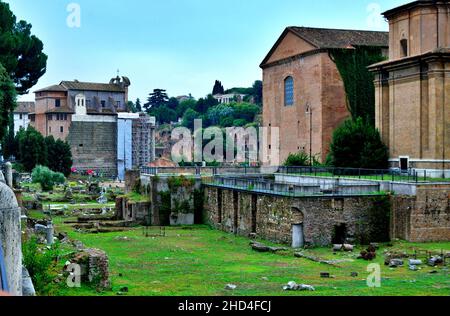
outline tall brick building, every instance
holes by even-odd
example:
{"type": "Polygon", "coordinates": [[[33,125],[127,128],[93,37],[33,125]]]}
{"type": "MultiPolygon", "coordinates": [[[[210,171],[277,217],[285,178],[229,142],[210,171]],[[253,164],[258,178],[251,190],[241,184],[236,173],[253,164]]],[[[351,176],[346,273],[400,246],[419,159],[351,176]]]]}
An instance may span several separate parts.
{"type": "Polygon", "coordinates": [[[74,163],[73,167],[80,171],[91,169],[108,176],[117,176],[124,173],[125,166],[121,163],[123,159],[119,154],[119,149],[124,147],[125,140],[134,141],[139,149],[130,161],[130,168],[139,164],[144,165],[154,160],[154,150],[153,133],[154,125],[145,114],[136,114],[136,121],[143,122],[147,128],[143,129],[142,124],[134,123],[136,127],[132,130],[120,134],[120,115],[127,115],[128,89],[130,82],[127,77],[115,77],[108,83],[93,83],[74,81],[63,81],[59,84],[42,89],[35,92],[36,103],[35,110],[30,117],[31,125],[46,137],[52,135],[57,139],[67,140],[70,144],[74,163]],[[144,131],[148,133],[147,137],[143,136],[144,131]]]}
{"type": "MultiPolygon", "coordinates": [[[[347,105],[347,99],[343,81],[329,51],[333,49],[354,49],[358,47],[380,47],[387,55],[388,43],[388,32],[378,32],[311,28],[299,27],[287,27],[260,66],[263,70],[263,127],[280,127],[280,162],[284,161],[290,153],[295,153],[302,151],[309,153],[311,149],[313,155],[325,160],[328,153],[333,131],[346,119],[350,116],[347,105]]],[[[268,144],[270,149],[274,144],[268,144]]]]}
{"type": "Polygon", "coordinates": [[[384,17],[389,20],[390,32],[389,41],[390,49],[389,60],[369,67],[376,74],[376,124],[382,135],[384,141],[390,148],[391,167],[405,169],[414,168],[422,174],[425,169],[429,175],[441,177],[446,173],[445,177],[450,177],[450,0],[422,0],[413,2],[385,12],[384,17]]]}

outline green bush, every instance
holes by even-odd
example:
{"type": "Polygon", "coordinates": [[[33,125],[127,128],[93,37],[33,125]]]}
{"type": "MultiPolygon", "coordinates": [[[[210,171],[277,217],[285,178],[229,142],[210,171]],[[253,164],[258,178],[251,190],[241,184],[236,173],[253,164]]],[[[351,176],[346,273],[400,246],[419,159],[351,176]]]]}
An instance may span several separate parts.
{"type": "Polygon", "coordinates": [[[309,155],[304,152],[300,152],[298,153],[290,154],[284,163],[284,166],[291,167],[295,167],[310,166],[310,159],[309,155]]]}
{"type": "Polygon", "coordinates": [[[59,254],[59,244],[54,245],[49,249],[46,248],[40,249],[38,243],[36,236],[31,238],[23,243],[23,264],[27,269],[33,282],[37,294],[46,294],[49,285],[53,279],[52,269],[59,254]]]}
{"type": "Polygon", "coordinates": [[[379,132],[369,123],[360,118],[353,120],[349,120],[343,123],[339,128],[335,130],[330,148],[330,153],[328,159],[328,163],[334,167],[347,168],[383,169],[388,169],[388,163],[389,155],[387,146],[382,141],[379,132]]]}
{"type": "Polygon", "coordinates": [[[37,167],[33,169],[32,176],[33,183],[38,183],[40,184],[43,191],[49,191],[53,190],[54,185],[59,184],[64,184],[66,179],[62,173],[58,173],[54,172],[47,167],[39,166],[37,166],[37,167]]]}

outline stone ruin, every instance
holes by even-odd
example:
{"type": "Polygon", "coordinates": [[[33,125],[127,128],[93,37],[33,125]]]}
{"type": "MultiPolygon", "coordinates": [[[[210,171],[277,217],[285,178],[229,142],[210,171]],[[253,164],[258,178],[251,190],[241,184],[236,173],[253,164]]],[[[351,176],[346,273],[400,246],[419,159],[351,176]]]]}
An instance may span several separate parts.
{"type": "Polygon", "coordinates": [[[111,283],[109,273],[109,262],[108,257],[104,251],[96,249],[84,249],[77,253],[70,263],[80,265],[81,269],[81,281],[86,282],[95,286],[101,289],[111,289],[111,283]]]}
{"type": "Polygon", "coordinates": [[[7,183],[12,184],[12,179],[8,175],[11,176],[11,165],[7,163],[7,176],[6,181],[1,171],[0,174],[0,246],[3,249],[4,261],[9,292],[11,295],[20,296],[22,295],[22,261],[21,238],[21,210],[17,201],[15,194],[11,188],[7,183]]]}

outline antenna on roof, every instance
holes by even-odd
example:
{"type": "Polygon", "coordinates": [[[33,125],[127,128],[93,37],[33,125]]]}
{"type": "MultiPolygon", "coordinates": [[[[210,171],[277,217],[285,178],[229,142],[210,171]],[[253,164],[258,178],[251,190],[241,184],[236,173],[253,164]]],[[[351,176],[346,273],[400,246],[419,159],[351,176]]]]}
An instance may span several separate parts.
{"type": "Polygon", "coordinates": [[[120,74],[120,70],[118,69],[117,69],[117,76],[118,78],[120,74]]]}

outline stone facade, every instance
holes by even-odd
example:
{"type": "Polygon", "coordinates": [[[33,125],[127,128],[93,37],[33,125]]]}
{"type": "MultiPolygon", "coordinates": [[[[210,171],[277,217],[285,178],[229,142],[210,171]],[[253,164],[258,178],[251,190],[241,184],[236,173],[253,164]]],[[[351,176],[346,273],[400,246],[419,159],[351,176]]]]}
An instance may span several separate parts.
{"type": "MultiPolygon", "coordinates": [[[[322,161],[326,160],[333,132],[340,124],[350,116],[347,106],[347,99],[344,84],[336,65],[330,57],[329,48],[349,48],[351,44],[370,45],[384,48],[388,46],[386,34],[381,32],[369,32],[288,27],[260,66],[263,70],[263,126],[270,128],[279,128],[280,133],[279,138],[280,163],[284,161],[290,153],[295,153],[302,151],[309,153],[311,147],[312,154],[316,156],[322,161]],[[293,79],[293,105],[285,106],[285,81],[288,77],[293,79]]],[[[269,142],[269,151],[276,145],[269,142]]]]}
{"type": "Polygon", "coordinates": [[[417,1],[383,13],[389,21],[390,30],[389,51],[389,60],[369,67],[376,75],[375,83],[376,89],[376,124],[381,133],[383,140],[390,149],[391,167],[406,169],[411,168],[428,170],[428,175],[440,177],[450,176],[450,19],[450,2],[439,1],[417,1]],[[448,170],[446,175],[442,170],[448,170]]]}
{"type": "MultiPolygon", "coordinates": [[[[248,236],[253,233],[259,238],[291,245],[293,238],[293,225],[303,225],[304,238],[305,244],[316,245],[329,245],[337,239],[343,238],[339,241],[353,241],[374,242],[378,240],[371,240],[370,232],[377,219],[372,213],[374,207],[383,197],[364,196],[340,198],[320,197],[309,197],[295,198],[234,190],[207,186],[205,190],[205,210],[208,223],[217,228],[237,235],[248,236]],[[338,237],[340,228],[344,235],[338,237]]],[[[383,229],[388,236],[389,220],[383,229]]]]}
{"type": "Polygon", "coordinates": [[[450,184],[437,184],[433,185],[418,185],[416,196],[392,196],[392,237],[415,242],[446,241],[450,240],[450,184]]]}
{"type": "Polygon", "coordinates": [[[70,144],[73,157],[73,167],[80,171],[85,171],[89,169],[95,170],[107,176],[117,176],[117,124],[115,118],[107,117],[101,121],[100,117],[96,117],[96,120],[79,120],[72,122],[69,132],[68,139],[70,144]]]}
{"type": "MultiPolygon", "coordinates": [[[[4,183],[0,181],[0,247],[2,247],[6,269],[6,273],[10,295],[21,296],[22,294],[22,266],[21,233],[21,221],[20,223],[21,212],[13,191],[4,183]]],[[[0,179],[4,177],[0,171],[0,173],[0,179]]]]}

